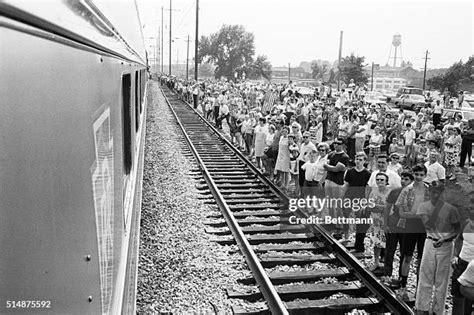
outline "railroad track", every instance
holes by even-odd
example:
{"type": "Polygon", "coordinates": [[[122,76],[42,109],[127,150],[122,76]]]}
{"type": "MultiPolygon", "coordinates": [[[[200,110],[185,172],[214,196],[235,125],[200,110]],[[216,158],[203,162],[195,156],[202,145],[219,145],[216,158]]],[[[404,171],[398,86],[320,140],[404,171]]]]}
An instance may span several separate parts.
{"type": "MultiPolygon", "coordinates": [[[[207,232],[215,234],[215,241],[224,244],[237,244],[240,251],[244,256],[254,278],[240,279],[241,284],[258,286],[258,290],[228,291],[228,297],[250,301],[265,300],[269,308],[253,312],[243,308],[233,307],[233,314],[344,314],[355,309],[372,313],[413,314],[409,306],[403,302],[397,300],[393,291],[382,285],[374,275],[366,270],[357,258],[365,258],[364,254],[354,256],[322,227],[317,225],[288,225],[288,207],[289,199],[226,139],[196,111],[188,104],[179,100],[176,94],[164,87],[164,95],[183,133],[187,143],[195,158],[202,176],[198,187],[210,202],[217,204],[222,214],[209,222],[207,232]],[[278,266],[313,266],[307,270],[279,271],[278,266]]],[[[303,212],[296,211],[299,216],[307,216],[303,212]]]]}

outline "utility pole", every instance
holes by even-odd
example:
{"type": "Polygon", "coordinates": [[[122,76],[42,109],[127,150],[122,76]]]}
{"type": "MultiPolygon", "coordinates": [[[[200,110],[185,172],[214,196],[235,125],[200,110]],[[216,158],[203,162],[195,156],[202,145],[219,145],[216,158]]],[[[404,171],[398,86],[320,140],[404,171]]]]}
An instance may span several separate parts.
{"type": "Polygon", "coordinates": [[[374,85],[374,62],[372,62],[371,78],[371,91],[373,91],[374,85]]]}
{"type": "Polygon", "coordinates": [[[339,49],[338,66],[338,71],[337,88],[339,92],[340,86],[341,69],[340,66],[342,54],[342,47],[343,35],[343,31],[340,31],[340,42],[339,49]]]}
{"type": "Polygon", "coordinates": [[[428,58],[428,53],[429,55],[428,49],[425,54],[425,59],[424,57],[425,63],[424,67],[423,84],[423,90],[425,90],[426,73],[427,69],[427,60],[431,58],[428,58]]]}
{"type": "Polygon", "coordinates": [[[161,53],[160,38],[160,28],[158,25],[158,37],[156,39],[156,45],[158,48],[158,55],[156,60],[156,74],[157,72],[157,75],[160,70],[161,53]]]}
{"type": "Polygon", "coordinates": [[[179,72],[179,49],[177,49],[176,60],[176,75],[178,78],[179,72]]]}
{"type": "Polygon", "coordinates": [[[156,47],[157,49],[156,45],[153,46],[154,50],[154,56],[153,60],[154,66],[153,64],[155,71],[157,68],[157,58],[156,47]]]}
{"type": "Polygon", "coordinates": [[[164,52],[163,40],[164,36],[163,34],[164,26],[163,7],[162,5],[161,10],[161,50],[160,48],[161,54],[161,73],[163,73],[164,59],[163,60],[164,52]]]}
{"type": "Polygon", "coordinates": [[[199,18],[199,0],[196,0],[196,17],[195,44],[195,58],[194,56],[195,61],[195,65],[194,78],[197,83],[198,79],[198,46],[199,38],[198,40],[199,18]]]}
{"type": "Polygon", "coordinates": [[[171,77],[171,70],[172,72],[171,66],[172,44],[172,0],[170,0],[170,17],[169,34],[169,74],[171,77]]]}
{"type": "Polygon", "coordinates": [[[187,48],[186,65],[186,81],[188,81],[189,77],[188,65],[189,63],[189,46],[190,38],[189,40],[189,35],[188,33],[187,40],[187,48]]]}
{"type": "Polygon", "coordinates": [[[292,82],[291,81],[291,70],[290,63],[288,63],[288,83],[292,82]]]}

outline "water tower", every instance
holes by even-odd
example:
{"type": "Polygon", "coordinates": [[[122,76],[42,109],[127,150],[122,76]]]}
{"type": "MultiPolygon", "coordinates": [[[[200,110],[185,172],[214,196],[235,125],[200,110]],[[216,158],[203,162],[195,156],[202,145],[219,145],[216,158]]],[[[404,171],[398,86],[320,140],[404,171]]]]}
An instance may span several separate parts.
{"type": "Polygon", "coordinates": [[[393,59],[393,67],[396,67],[397,63],[397,59],[401,60],[400,61],[400,66],[402,65],[403,61],[402,57],[401,40],[401,35],[397,33],[398,34],[393,35],[392,43],[389,54],[389,58],[387,63],[389,64],[391,59],[393,59]],[[398,57],[398,50],[400,50],[400,57],[398,57]],[[394,53],[392,57],[392,54],[392,50],[394,50],[394,53]]]}

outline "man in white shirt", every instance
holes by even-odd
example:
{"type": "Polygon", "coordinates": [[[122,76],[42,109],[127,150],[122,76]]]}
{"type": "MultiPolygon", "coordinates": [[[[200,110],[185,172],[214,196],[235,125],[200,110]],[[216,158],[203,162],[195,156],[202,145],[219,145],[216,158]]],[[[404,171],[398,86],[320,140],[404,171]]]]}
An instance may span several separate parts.
{"type": "Polygon", "coordinates": [[[359,152],[364,151],[364,145],[365,143],[368,130],[368,126],[365,120],[366,119],[362,117],[360,122],[358,126],[357,127],[357,131],[355,135],[355,149],[356,153],[359,152]]]}
{"type": "Polygon", "coordinates": [[[412,158],[414,141],[416,137],[416,133],[415,130],[412,129],[412,127],[411,123],[407,123],[406,128],[407,126],[407,129],[404,134],[405,144],[405,151],[406,157],[409,161],[412,158]]]}
{"type": "Polygon", "coordinates": [[[217,120],[217,128],[222,129],[222,120],[223,122],[224,118],[229,126],[229,120],[230,114],[229,116],[230,111],[227,103],[229,102],[225,101],[221,104],[221,105],[219,109],[219,116],[217,120]]]}
{"type": "Polygon", "coordinates": [[[425,164],[426,169],[427,167],[427,175],[425,179],[424,178],[425,183],[432,185],[431,184],[436,181],[444,183],[445,179],[446,171],[444,167],[438,162],[439,154],[438,152],[431,152],[429,158],[429,162],[428,160],[425,164]]]}
{"type": "Polygon", "coordinates": [[[196,83],[193,88],[193,99],[194,109],[196,109],[198,108],[199,98],[199,92],[200,90],[199,85],[200,84],[196,83]]]}
{"type": "Polygon", "coordinates": [[[441,116],[443,112],[444,108],[444,106],[445,105],[441,104],[440,100],[437,100],[435,106],[434,104],[433,113],[433,123],[435,127],[435,128],[440,124],[441,120],[441,116]]]}

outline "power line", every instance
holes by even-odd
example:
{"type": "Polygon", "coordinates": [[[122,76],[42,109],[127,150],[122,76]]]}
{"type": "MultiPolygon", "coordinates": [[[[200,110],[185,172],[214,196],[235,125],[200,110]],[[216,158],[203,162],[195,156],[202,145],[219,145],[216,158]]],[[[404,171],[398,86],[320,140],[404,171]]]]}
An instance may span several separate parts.
{"type": "Polygon", "coordinates": [[[195,2],[192,3],[192,4],[187,10],[183,16],[183,17],[178,25],[177,30],[176,28],[176,33],[179,34],[181,33],[179,33],[181,30],[181,26],[182,26],[184,21],[188,21],[187,22],[186,26],[189,26],[189,20],[186,20],[186,19],[191,11],[192,7],[193,9],[195,5],[195,2]]]}

